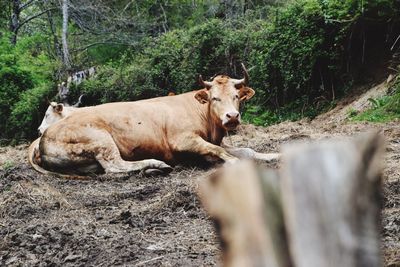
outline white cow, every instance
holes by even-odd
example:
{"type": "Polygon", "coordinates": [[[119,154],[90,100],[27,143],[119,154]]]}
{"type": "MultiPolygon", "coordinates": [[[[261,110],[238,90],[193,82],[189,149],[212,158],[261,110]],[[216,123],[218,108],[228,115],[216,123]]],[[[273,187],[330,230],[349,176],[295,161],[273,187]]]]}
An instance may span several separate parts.
{"type": "MultiPolygon", "coordinates": [[[[64,118],[68,116],[72,113],[77,109],[77,106],[65,106],[65,105],[61,103],[51,102],[49,106],[46,111],[45,115],[42,121],[40,126],[38,128],[39,134],[42,135],[47,128],[51,125],[64,118]]],[[[81,98],[82,96],[79,99],[78,103],[80,103],[81,98]]]]}

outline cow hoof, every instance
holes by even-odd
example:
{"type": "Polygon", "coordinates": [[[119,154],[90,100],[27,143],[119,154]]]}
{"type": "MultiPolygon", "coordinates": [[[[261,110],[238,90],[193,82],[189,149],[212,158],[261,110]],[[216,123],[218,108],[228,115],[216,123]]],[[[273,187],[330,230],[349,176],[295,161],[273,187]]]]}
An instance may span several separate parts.
{"type": "Polygon", "coordinates": [[[173,171],[173,168],[170,166],[164,163],[163,165],[158,167],[157,169],[161,171],[164,174],[168,174],[173,171]]]}
{"type": "Polygon", "coordinates": [[[147,176],[154,176],[165,175],[169,173],[173,170],[171,167],[167,167],[169,168],[152,169],[148,169],[144,170],[144,175],[147,176]]]}
{"type": "Polygon", "coordinates": [[[158,169],[146,169],[148,170],[144,170],[144,175],[148,177],[161,175],[163,174],[162,170],[158,169]]]}
{"type": "Polygon", "coordinates": [[[164,173],[170,173],[173,169],[172,167],[162,161],[155,160],[155,161],[149,169],[156,169],[160,170],[164,173]]]}

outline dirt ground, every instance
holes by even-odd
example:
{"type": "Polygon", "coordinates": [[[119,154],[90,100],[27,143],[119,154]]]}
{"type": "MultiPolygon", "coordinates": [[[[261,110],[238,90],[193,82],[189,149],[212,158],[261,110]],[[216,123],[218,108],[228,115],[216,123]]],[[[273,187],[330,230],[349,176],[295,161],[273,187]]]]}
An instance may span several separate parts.
{"type": "MultiPolygon", "coordinates": [[[[0,266],[110,266],[117,265],[140,266],[210,266],[217,265],[219,261],[219,248],[212,224],[202,208],[196,195],[197,183],[214,170],[195,167],[187,167],[177,166],[171,174],[165,177],[145,177],[139,174],[120,176],[99,175],[87,181],[65,180],[37,173],[28,164],[26,159],[27,145],[0,148],[0,193],[0,266]]],[[[333,137],[349,136],[373,129],[381,131],[387,139],[383,183],[384,191],[382,230],[382,252],[385,266],[400,266],[400,122],[381,124],[338,122],[326,115],[311,121],[287,122],[265,128],[248,125],[241,126],[237,134],[226,138],[226,143],[243,147],[250,147],[261,152],[278,152],[282,146],[296,140],[315,140],[333,137]]],[[[278,168],[275,164],[266,167],[278,168]]]]}

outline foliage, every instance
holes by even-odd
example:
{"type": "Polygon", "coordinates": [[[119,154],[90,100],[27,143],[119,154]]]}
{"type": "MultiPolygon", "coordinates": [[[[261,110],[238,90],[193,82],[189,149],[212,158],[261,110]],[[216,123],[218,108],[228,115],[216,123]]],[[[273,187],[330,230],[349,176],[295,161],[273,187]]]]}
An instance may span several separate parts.
{"type": "Polygon", "coordinates": [[[347,117],[350,118],[350,119],[355,117],[358,113],[359,112],[355,109],[353,108],[350,108],[347,113],[347,117]]]}
{"type": "Polygon", "coordinates": [[[49,83],[52,72],[52,64],[45,54],[40,51],[41,38],[36,36],[23,40],[16,47],[10,46],[8,36],[4,36],[0,41],[0,119],[2,122],[0,125],[1,137],[26,138],[31,138],[38,122],[41,116],[39,109],[50,95],[49,90],[42,89],[49,83]]]}
{"type": "Polygon", "coordinates": [[[400,80],[398,77],[397,81],[394,86],[394,94],[388,98],[388,100],[386,105],[386,109],[390,112],[397,114],[399,117],[400,115],[400,80]]]}
{"type": "Polygon", "coordinates": [[[394,91],[392,95],[384,96],[380,98],[376,99],[367,99],[371,102],[372,106],[371,108],[365,111],[360,114],[353,116],[349,119],[356,121],[384,122],[387,122],[396,119],[400,119],[400,81],[399,78],[393,86],[394,91]]]}
{"type": "Polygon", "coordinates": [[[263,110],[260,106],[256,105],[251,105],[246,109],[246,113],[243,114],[243,120],[254,124],[260,126],[268,126],[273,124],[279,122],[279,119],[276,113],[267,110],[263,110]]]}
{"type": "Polygon", "coordinates": [[[387,122],[391,121],[395,119],[400,119],[400,114],[391,112],[386,109],[382,108],[377,108],[379,109],[371,109],[364,112],[350,119],[353,121],[360,121],[379,122],[387,122]]]}
{"type": "Polygon", "coordinates": [[[84,82],[79,88],[74,88],[75,96],[79,95],[78,91],[85,94],[87,99],[98,99],[97,103],[126,100],[133,100],[157,96],[167,95],[169,91],[180,93],[198,88],[197,77],[200,73],[207,77],[222,71],[221,65],[216,63],[224,62],[224,54],[219,50],[223,45],[223,34],[224,24],[218,20],[214,20],[186,31],[182,30],[171,31],[158,38],[152,38],[147,41],[149,45],[139,53],[132,55],[124,55],[117,62],[113,61],[99,69],[96,79],[84,82]]]}
{"type": "Polygon", "coordinates": [[[13,109],[9,118],[9,131],[13,133],[16,139],[30,139],[35,137],[37,133],[37,129],[40,124],[43,117],[41,110],[47,109],[48,104],[47,99],[50,99],[50,97],[54,92],[53,88],[47,83],[43,83],[36,86],[29,90],[22,92],[19,99],[13,106],[13,109]]]}

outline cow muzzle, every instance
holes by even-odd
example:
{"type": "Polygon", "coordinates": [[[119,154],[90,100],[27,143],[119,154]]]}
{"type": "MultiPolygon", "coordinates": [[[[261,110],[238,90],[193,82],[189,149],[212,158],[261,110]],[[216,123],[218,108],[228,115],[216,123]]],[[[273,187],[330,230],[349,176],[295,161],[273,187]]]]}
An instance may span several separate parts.
{"type": "Polygon", "coordinates": [[[44,130],[43,127],[40,127],[36,130],[38,131],[38,135],[39,137],[43,134],[44,130]]]}
{"type": "Polygon", "coordinates": [[[232,112],[229,112],[225,113],[225,114],[222,121],[223,127],[227,129],[228,130],[234,130],[240,123],[240,113],[236,111],[232,112]]]}

